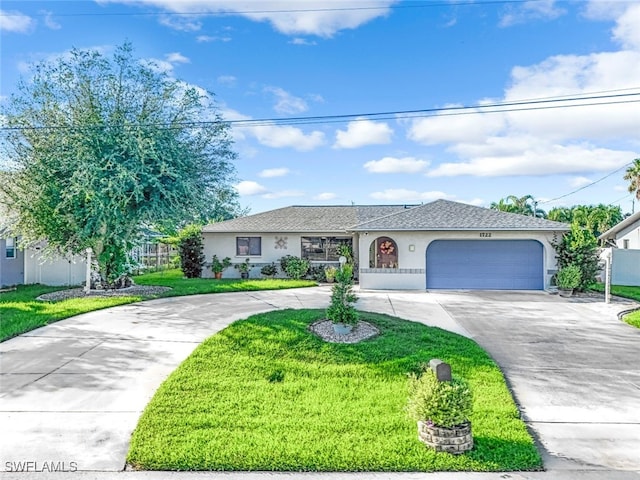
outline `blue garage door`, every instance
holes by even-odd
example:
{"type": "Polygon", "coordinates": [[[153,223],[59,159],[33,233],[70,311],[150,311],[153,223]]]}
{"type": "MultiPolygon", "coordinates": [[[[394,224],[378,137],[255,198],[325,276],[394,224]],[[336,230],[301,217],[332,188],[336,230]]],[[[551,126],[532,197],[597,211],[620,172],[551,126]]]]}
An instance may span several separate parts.
{"type": "Polygon", "coordinates": [[[543,245],[535,240],[439,240],[430,243],[426,253],[426,275],[427,289],[486,289],[509,290],[543,290],[543,245]]]}

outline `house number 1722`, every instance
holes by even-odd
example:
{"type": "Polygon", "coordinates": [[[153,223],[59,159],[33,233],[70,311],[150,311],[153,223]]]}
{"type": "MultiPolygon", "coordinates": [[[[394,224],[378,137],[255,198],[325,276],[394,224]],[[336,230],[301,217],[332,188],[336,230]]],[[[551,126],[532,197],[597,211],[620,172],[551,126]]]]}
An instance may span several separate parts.
{"type": "Polygon", "coordinates": [[[480,232],[479,236],[482,238],[488,238],[492,236],[493,235],[489,232],[480,232]]]}

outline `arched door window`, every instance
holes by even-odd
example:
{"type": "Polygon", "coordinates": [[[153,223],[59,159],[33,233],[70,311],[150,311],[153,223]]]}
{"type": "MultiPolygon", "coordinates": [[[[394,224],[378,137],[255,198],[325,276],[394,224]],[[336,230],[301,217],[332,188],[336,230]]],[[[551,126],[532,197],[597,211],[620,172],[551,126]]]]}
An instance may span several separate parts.
{"type": "Polygon", "coordinates": [[[379,237],[371,243],[369,251],[369,264],[370,268],[398,268],[398,250],[396,242],[392,239],[388,237],[379,237]]]}

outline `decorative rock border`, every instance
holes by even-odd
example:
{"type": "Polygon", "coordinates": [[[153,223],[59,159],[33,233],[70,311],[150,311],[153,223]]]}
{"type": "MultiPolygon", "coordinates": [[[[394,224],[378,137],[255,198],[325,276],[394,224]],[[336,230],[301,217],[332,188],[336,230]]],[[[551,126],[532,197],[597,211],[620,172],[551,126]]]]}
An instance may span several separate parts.
{"type": "Polygon", "coordinates": [[[418,421],[418,439],[438,452],[445,452],[455,454],[461,454],[472,449],[474,445],[473,440],[470,421],[452,428],[446,428],[434,426],[422,421],[418,421]]]}
{"type": "Polygon", "coordinates": [[[90,290],[88,294],[81,288],[68,289],[49,293],[38,296],[36,299],[40,301],[60,301],[75,298],[84,298],[90,296],[112,297],[113,296],[125,296],[140,295],[145,296],[158,295],[167,291],[172,290],[170,287],[133,285],[133,286],[126,288],[114,290],[90,290]]]}
{"type": "Polygon", "coordinates": [[[376,336],[380,334],[379,329],[370,323],[365,321],[361,320],[354,327],[350,333],[343,335],[336,334],[333,329],[333,324],[330,320],[322,319],[310,325],[309,330],[327,342],[336,343],[342,343],[353,344],[376,336]]]}

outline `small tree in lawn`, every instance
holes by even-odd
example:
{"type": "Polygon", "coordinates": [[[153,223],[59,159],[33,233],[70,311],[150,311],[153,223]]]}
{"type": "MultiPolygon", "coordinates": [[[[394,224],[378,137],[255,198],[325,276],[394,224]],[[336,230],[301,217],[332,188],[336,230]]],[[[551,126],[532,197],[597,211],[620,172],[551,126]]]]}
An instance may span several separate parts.
{"type": "Polygon", "coordinates": [[[331,302],[326,312],[327,318],[334,323],[341,323],[347,325],[355,325],[358,321],[358,317],[357,312],[353,304],[357,301],[357,297],[353,290],[353,266],[350,264],[344,264],[341,268],[337,270],[335,277],[335,282],[332,288],[331,302]]]}
{"type": "Polygon", "coordinates": [[[204,247],[200,225],[191,224],[182,229],[179,234],[178,248],[179,252],[181,269],[187,278],[200,278],[205,261],[205,256],[203,252],[204,247]]]}

